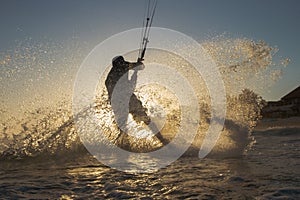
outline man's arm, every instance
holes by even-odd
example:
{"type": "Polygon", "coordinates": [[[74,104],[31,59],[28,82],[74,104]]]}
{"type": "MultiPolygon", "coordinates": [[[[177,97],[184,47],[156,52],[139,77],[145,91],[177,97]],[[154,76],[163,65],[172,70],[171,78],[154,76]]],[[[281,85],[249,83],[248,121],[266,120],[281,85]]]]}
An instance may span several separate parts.
{"type": "Polygon", "coordinates": [[[136,62],[134,63],[128,63],[129,65],[129,70],[133,69],[142,70],[145,68],[144,64],[141,62],[136,62]]]}

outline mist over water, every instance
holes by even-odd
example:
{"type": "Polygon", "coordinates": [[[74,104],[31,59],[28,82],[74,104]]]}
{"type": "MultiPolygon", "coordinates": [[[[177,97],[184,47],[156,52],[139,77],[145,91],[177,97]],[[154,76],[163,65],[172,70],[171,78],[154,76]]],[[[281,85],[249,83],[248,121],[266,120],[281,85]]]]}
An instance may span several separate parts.
{"type": "Polygon", "coordinates": [[[9,114],[14,116],[19,115],[20,116],[26,112],[30,112],[38,109],[42,109],[47,106],[55,106],[55,102],[69,100],[65,97],[72,95],[73,82],[78,68],[84,56],[84,43],[80,44],[76,39],[72,39],[59,43],[46,38],[42,39],[42,41],[34,41],[30,38],[23,41],[16,42],[17,44],[10,50],[0,52],[0,65],[1,69],[0,73],[1,89],[1,96],[2,108],[7,112],[6,117],[10,116],[9,114]]]}
{"type": "MultiPolygon", "coordinates": [[[[71,111],[73,85],[76,73],[82,61],[89,51],[87,44],[76,39],[59,43],[44,39],[42,43],[29,39],[18,43],[14,49],[6,52],[0,52],[0,85],[1,89],[0,104],[1,115],[0,136],[0,158],[20,158],[36,156],[43,154],[49,155],[70,151],[82,150],[81,144],[77,135],[71,111]]],[[[225,36],[219,36],[201,43],[207,52],[212,56],[220,70],[225,85],[227,96],[227,113],[225,127],[216,147],[212,153],[221,156],[234,156],[241,155],[250,143],[249,133],[260,116],[260,109],[264,103],[260,96],[277,80],[288,63],[288,59],[281,59],[277,54],[277,49],[270,46],[263,41],[255,41],[245,38],[232,38],[225,36]]],[[[210,99],[204,81],[193,72],[193,68],[185,61],[171,54],[159,54],[154,50],[148,52],[145,63],[155,62],[168,65],[188,77],[196,91],[201,109],[200,128],[192,147],[186,154],[193,155],[201,144],[203,133],[207,129],[210,118],[210,99]]],[[[179,111],[175,109],[177,102],[169,100],[168,93],[160,94],[161,103],[151,88],[138,88],[137,92],[148,109],[150,115],[153,109],[163,102],[170,102],[162,107],[169,109],[168,118],[171,124],[179,111]],[[157,100],[155,105],[151,105],[150,99],[157,100]]],[[[96,102],[94,110],[100,108],[106,110],[106,114],[111,112],[100,84],[99,98],[96,102]]],[[[130,60],[135,61],[135,53],[124,57],[130,60]]],[[[104,116],[98,116],[104,124],[108,122],[104,116]]],[[[116,131],[110,136],[115,138],[116,131]]],[[[182,46],[188,50],[193,51],[187,47],[182,46]]],[[[139,149],[144,147],[138,145],[139,149]]]]}

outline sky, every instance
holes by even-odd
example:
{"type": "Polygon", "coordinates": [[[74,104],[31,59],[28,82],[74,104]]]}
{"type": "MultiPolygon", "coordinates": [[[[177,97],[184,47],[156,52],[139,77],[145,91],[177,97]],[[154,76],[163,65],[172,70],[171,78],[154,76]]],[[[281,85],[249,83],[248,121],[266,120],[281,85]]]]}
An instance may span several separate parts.
{"type": "MultiPolygon", "coordinates": [[[[245,1],[235,0],[159,0],[153,26],[168,28],[181,32],[197,40],[204,40],[213,35],[228,33],[237,37],[244,37],[256,40],[263,40],[271,46],[278,47],[280,56],[291,60],[281,79],[271,87],[269,93],[263,94],[264,98],[268,100],[277,100],[300,85],[300,42],[299,38],[300,32],[300,0],[249,0],[245,1]]],[[[144,11],[146,1],[142,0],[55,0],[48,1],[32,0],[21,1],[14,0],[0,0],[0,53],[12,48],[18,40],[22,40],[29,37],[33,40],[39,40],[44,37],[59,41],[65,40],[75,35],[93,47],[110,36],[129,29],[140,27],[143,21],[144,11]]]]}

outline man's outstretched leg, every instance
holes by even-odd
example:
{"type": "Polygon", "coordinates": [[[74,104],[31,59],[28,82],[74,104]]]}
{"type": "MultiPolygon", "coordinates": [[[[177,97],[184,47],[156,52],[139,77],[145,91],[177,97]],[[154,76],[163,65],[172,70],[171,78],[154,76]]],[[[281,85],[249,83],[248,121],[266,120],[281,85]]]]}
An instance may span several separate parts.
{"type": "Polygon", "coordinates": [[[154,133],[155,133],[157,138],[160,140],[163,145],[166,145],[168,142],[162,135],[159,130],[155,124],[156,123],[151,123],[151,119],[150,118],[147,114],[146,111],[147,109],[143,106],[141,101],[139,100],[135,94],[133,94],[130,99],[129,106],[129,113],[131,113],[135,121],[139,122],[143,121],[149,127],[153,134],[154,133]]]}

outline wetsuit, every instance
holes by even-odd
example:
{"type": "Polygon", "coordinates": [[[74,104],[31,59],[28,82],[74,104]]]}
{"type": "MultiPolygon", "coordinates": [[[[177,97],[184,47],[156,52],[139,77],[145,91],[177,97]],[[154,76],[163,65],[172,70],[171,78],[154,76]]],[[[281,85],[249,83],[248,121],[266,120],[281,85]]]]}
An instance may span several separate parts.
{"type": "MultiPolygon", "coordinates": [[[[112,63],[112,68],[109,73],[105,82],[106,87],[108,92],[109,101],[111,102],[114,89],[120,79],[122,78],[122,83],[121,83],[124,88],[124,90],[128,90],[128,92],[124,92],[124,94],[132,93],[131,94],[129,102],[129,111],[127,112],[131,113],[135,121],[139,122],[143,121],[147,124],[151,123],[150,122],[150,119],[146,113],[146,109],[142,104],[142,103],[138,98],[133,92],[135,88],[137,77],[137,71],[139,71],[135,68],[143,64],[141,63],[134,63],[126,62],[121,56],[119,57],[114,59],[112,63]],[[128,77],[129,75],[128,73],[132,68],[134,71],[133,76],[132,74],[130,81],[128,77]]],[[[115,110],[119,108],[113,108],[115,115],[119,112],[115,110]]],[[[117,97],[122,98],[122,95],[117,97]]]]}

